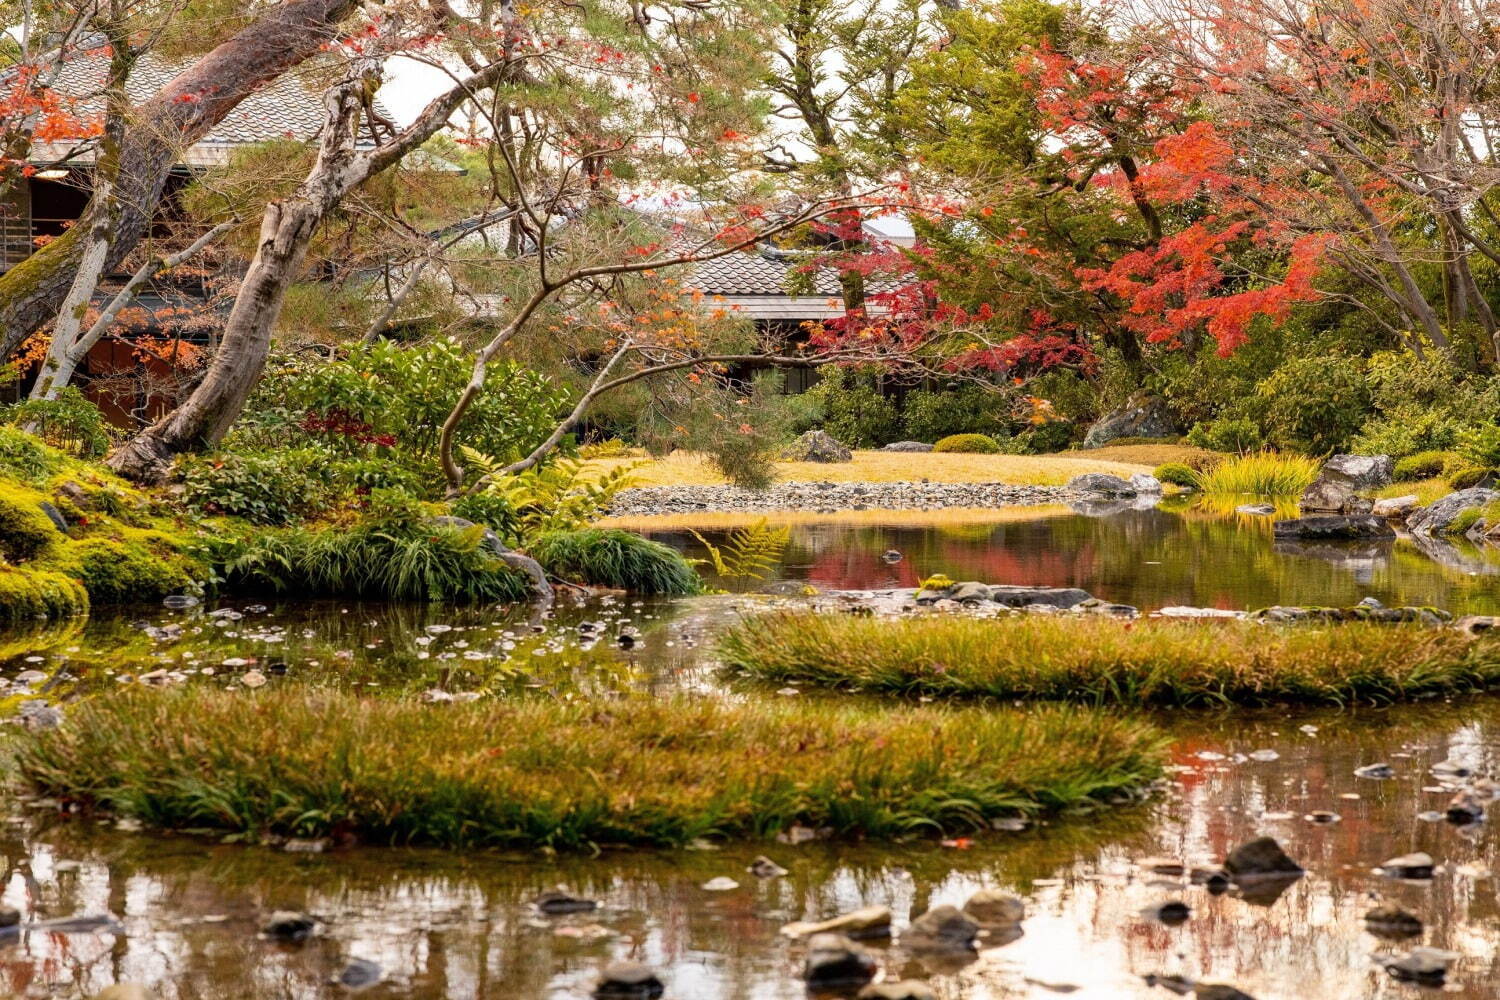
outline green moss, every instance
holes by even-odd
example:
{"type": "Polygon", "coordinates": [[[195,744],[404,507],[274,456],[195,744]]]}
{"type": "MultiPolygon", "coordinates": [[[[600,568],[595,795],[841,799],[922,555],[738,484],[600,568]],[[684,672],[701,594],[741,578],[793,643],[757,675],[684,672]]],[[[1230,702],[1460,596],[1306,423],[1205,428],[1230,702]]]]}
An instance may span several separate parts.
{"type": "Polygon", "coordinates": [[[63,618],[85,614],[89,607],[88,593],[80,582],[62,573],[23,567],[0,565],[0,623],[10,628],[40,619],[63,618]]]}
{"type": "Polygon", "coordinates": [[[94,603],[121,603],[135,601],[156,600],[189,587],[203,574],[197,563],[182,552],[178,541],[161,532],[124,528],[113,537],[90,537],[64,547],[58,556],[47,561],[49,565],[81,579],[94,603]]]}
{"type": "Polygon", "coordinates": [[[0,426],[0,476],[13,477],[29,483],[37,483],[58,472],[65,460],[64,456],[45,446],[33,436],[13,426],[0,426]]]}
{"type": "Polygon", "coordinates": [[[994,454],[1000,451],[1000,445],[993,438],[983,434],[968,433],[952,435],[937,441],[933,448],[933,452],[956,453],[973,453],[994,454]]]}
{"type": "Polygon", "coordinates": [[[1452,534],[1463,534],[1475,525],[1482,517],[1481,510],[1477,508],[1465,508],[1451,522],[1445,533],[1452,534]]]}
{"type": "Polygon", "coordinates": [[[0,480],[0,555],[12,562],[21,562],[37,558],[47,552],[65,537],[39,505],[46,499],[38,491],[0,480]]]}

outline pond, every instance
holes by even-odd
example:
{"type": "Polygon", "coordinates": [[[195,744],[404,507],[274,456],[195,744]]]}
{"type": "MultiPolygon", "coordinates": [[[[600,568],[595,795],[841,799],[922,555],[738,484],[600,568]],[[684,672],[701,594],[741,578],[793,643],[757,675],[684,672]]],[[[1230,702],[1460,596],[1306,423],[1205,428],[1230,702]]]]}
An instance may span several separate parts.
{"type": "MultiPolygon", "coordinates": [[[[1447,991],[1460,998],[1492,997],[1500,968],[1499,856],[1488,823],[1461,828],[1431,817],[1452,795],[1431,767],[1450,760],[1478,772],[1500,773],[1500,700],[1483,698],[1376,711],[1162,714],[1175,746],[1167,787],[1150,802],[972,839],[869,845],[771,843],[682,852],[617,852],[591,857],[354,847],[309,854],[221,843],[211,837],[135,832],[58,816],[52,803],[15,801],[0,827],[0,898],[33,922],[111,913],[119,924],[97,928],[48,925],[0,938],[0,991],[26,997],[87,997],[113,982],[146,982],[163,998],[330,998],[350,992],[329,982],[354,959],[378,964],[382,979],[361,997],[584,998],[608,958],[641,960],[661,969],[669,998],[768,1000],[803,997],[799,947],[778,934],[787,921],[828,917],[869,904],[889,905],[898,930],[913,916],[990,886],[1023,895],[1029,911],[1019,940],[986,942],[972,961],[938,962],[880,947],[887,978],[925,978],[943,999],[1171,997],[1141,978],[1155,972],[1234,984],[1259,1000],[1324,996],[1365,1000],[1412,995],[1376,962],[1417,942],[1459,953],[1447,991]],[[1154,855],[1213,865],[1238,843],[1263,833],[1274,835],[1309,872],[1273,900],[1251,901],[1154,874],[1136,863],[1154,855]],[[1395,901],[1428,924],[1423,936],[1399,944],[1369,934],[1361,916],[1379,901],[1395,901]],[[275,909],[303,910],[320,919],[320,934],[300,946],[273,944],[255,933],[275,909]],[[1439,868],[1426,882],[1391,881],[1372,870],[1386,857],[1427,850],[1439,868]],[[595,912],[545,918],[529,902],[558,885],[601,903],[595,912]],[[1171,927],[1141,912],[1170,899],[1189,904],[1189,920],[1171,927]],[[761,853],[788,869],[786,877],[759,880],[745,869],[761,853]],[[1356,778],[1356,767],[1388,762],[1391,780],[1356,778]],[[726,892],[703,888],[722,876],[739,884],[726,892]],[[1305,819],[1319,810],[1339,814],[1336,823],[1305,819]]],[[[769,599],[731,594],[676,601],[600,599],[543,617],[501,610],[322,602],[220,602],[184,611],[142,607],[0,641],[0,676],[41,670],[58,692],[137,680],[248,686],[294,682],[399,688],[439,699],[444,692],[718,691],[721,680],[705,655],[716,627],[769,599]]],[[[1262,518],[1219,519],[1184,510],[1130,510],[1094,518],[1065,510],[881,517],[892,523],[791,520],[792,542],[778,576],[834,589],[911,585],[928,572],[998,582],[1074,585],[1146,609],[1170,605],[1350,604],[1365,596],[1480,613],[1500,610],[1497,564],[1482,550],[1424,551],[1408,539],[1346,556],[1277,549],[1262,518]],[[904,554],[894,567],[879,558],[891,547],[904,554]]],[[[701,543],[676,525],[658,534],[689,549],[701,543]]],[[[721,539],[725,524],[702,518],[704,537],[721,539]]]]}

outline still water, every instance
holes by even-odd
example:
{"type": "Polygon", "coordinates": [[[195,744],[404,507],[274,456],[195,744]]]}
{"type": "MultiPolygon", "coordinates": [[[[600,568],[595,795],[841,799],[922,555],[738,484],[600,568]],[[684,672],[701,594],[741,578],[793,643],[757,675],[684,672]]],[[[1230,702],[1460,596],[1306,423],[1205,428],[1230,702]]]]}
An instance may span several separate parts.
{"type": "MultiPolygon", "coordinates": [[[[1492,823],[1463,828],[1420,818],[1451,795],[1428,770],[1443,760],[1500,776],[1500,699],[1482,698],[1377,711],[1165,714],[1157,719],[1176,738],[1168,787],[1151,802],[946,846],[927,840],[882,845],[762,844],[702,851],[610,853],[597,858],[363,847],[310,855],[221,844],[210,838],[122,832],[19,801],[0,811],[0,897],[32,921],[112,913],[119,926],[98,931],[31,930],[0,940],[0,996],[83,998],[116,981],[143,982],[169,1000],[348,996],[329,980],[354,958],[378,963],[384,979],[359,996],[427,998],[584,998],[607,959],[643,960],[661,969],[669,999],[803,999],[799,947],[778,936],[781,925],[881,903],[894,910],[897,928],[937,903],[961,903],[979,887],[1003,888],[1026,897],[1024,936],[936,966],[891,946],[880,949],[887,978],[926,978],[943,998],[1168,998],[1140,977],[1155,972],[1234,984],[1259,1000],[1408,998],[1419,989],[1392,981],[1376,960],[1417,942],[1458,952],[1447,993],[1468,1000],[1500,996],[1500,858],[1492,823]],[[1310,873],[1274,900],[1255,903],[1152,875],[1134,863],[1146,855],[1215,864],[1239,841],[1273,834],[1310,873]],[[1379,901],[1396,901],[1427,923],[1424,936],[1396,945],[1367,933],[1360,917],[1379,901]],[[274,909],[304,909],[322,921],[321,933],[301,946],[275,945],[255,933],[274,909]],[[1372,872],[1386,857],[1425,849],[1440,865],[1430,882],[1395,882],[1372,872]],[[543,918],[527,904],[540,892],[560,885],[602,903],[595,913],[543,918]],[[1192,918],[1172,928],[1141,915],[1142,909],[1174,898],[1189,903],[1192,918]],[[762,852],[789,870],[787,877],[761,881],[744,870],[762,852]],[[1386,782],[1354,777],[1357,766],[1386,761],[1397,775],[1386,782]],[[728,893],[701,888],[720,875],[740,883],[728,893]],[[1317,809],[1340,814],[1330,825],[1303,819],[1317,809]]],[[[227,683],[253,669],[270,681],[511,694],[719,688],[709,651],[715,628],[767,599],[733,594],[687,601],[598,601],[542,619],[497,610],[328,603],[257,606],[229,600],[186,612],[142,608],[0,641],[0,676],[40,669],[58,694],[150,675],[192,683],[227,683]]],[[[1480,549],[1421,550],[1411,541],[1339,551],[1289,551],[1275,546],[1263,519],[1216,519],[1173,511],[1128,511],[1103,518],[1049,511],[1023,519],[943,516],[928,524],[797,523],[780,577],[839,589],[910,585],[929,572],[996,582],[1072,585],[1147,609],[1168,605],[1350,604],[1363,596],[1477,612],[1500,610],[1500,564],[1480,549]],[[891,547],[904,553],[894,568],[879,559],[891,547]]],[[[693,535],[665,529],[660,536],[692,549],[693,535]]]]}

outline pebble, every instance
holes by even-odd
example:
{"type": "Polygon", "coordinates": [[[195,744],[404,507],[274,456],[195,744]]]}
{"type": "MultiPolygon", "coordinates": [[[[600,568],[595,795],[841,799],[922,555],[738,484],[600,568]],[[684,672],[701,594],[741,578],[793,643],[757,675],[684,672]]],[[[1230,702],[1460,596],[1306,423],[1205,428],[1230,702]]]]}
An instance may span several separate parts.
{"type": "Polygon", "coordinates": [[[1380,780],[1395,778],[1395,770],[1387,763],[1376,763],[1355,768],[1354,775],[1361,778],[1380,780]]]}
{"type": "Polygon", "coordinates": [[[925,509],[1024,506],[1060,503],[1083,496],[1078,492],[1056,487],[1022,486],[994,483],[942,483],[916,482],[866,483],[786,482],[760,492],[729,486],[674,486],[625,489],[616,495],[607,513],[611,516],[639,516],[700,513],[707,511],[831,511],[853,509],[925,509]]]}

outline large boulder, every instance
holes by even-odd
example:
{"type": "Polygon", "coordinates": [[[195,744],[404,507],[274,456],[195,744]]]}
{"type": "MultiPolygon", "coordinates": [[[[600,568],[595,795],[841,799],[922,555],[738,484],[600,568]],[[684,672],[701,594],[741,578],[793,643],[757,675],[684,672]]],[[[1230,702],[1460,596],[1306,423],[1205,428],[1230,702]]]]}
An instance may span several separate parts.
{"type": "Polygon", "coordinates": [[[1066,609],[1071,608],[1091,599],[1092,595],[1086,591],[1078,588],[1044,587],[1033,587],[1013,585],[990,585],[990,597],[994,602],[1013,608],[1019,608],[1035,605],[1042,605],[1066,609]]]}
{"type": "Polygon", "coordinates": [[[853,454],[849,448],[823,430],[808,430],[782,452],[780,457],[787,461],[801,461],[823,463],[840,463],[852,461],[853,454]]]}
{"type": "Polygon", "coordinates": [[[1419,499],[1417,495],[1407,495],[1399,497],[1379,499],[1374,502],[1371,513],[1375,516],[1390,519],[1398,519],[1403,520],[1413,512],[1419,504],[1419,499]]]}
{"type": "Polygon", "coordinates": [[[1118,497],[1135,497],[1139,491],[1131,482],[1114,475],[1099,473],[1090,473],[1073,477],[1066,485],[1066,490],[1093,496],[1118,497]]]}
{"type": "Polygon", "coordinates": [[[1348,511],[1359,500],[1352,486],[1336,479],[1327,479],[1320,477],[1308,486],[1299,500],[1299,509],[1305,513],[1340,513],[1348,511]]]}
{"type": "Polygon", "coordinates": [[[1324,463],[1317,478],[1305,491],[1300,502],[1304,511],[1321,512],[1369,513],[1368,502],[1358,495],[1379,488],[1391,482],[1394,469],[1394,460],[1387,455],[1367,456],[1339,454],[1333,456],[1324,463]]]}
{"type": "Polygon", "coordinates": [[[1500,491],[1481,487],[1474,487],[1447,495],[1427,507],[1416,510],[1407,520],[1407,528],[1414,534],[1424,536],[1440,535],[1459,532],[1469,527],[1460,520],[1466,511],[1477,511],[1500,498],[1500,491]]]}
{"type": "Polygon", "coordinates": [[[1089,428],[1084,440],[1084,448],[1099,447],[1115,439],[1139,437],[1154,438],[1176,436],[1177,430],[1166,402],[1162,397],[1140,392],[1132,395],[1118,408],[1102,417],[1089,428]]]}
{"type": "Polygon", "coordinates": [[[1354,540],[1395,538],[1395,532],[1383,518],[1370,515],[1351,516],[1337,515],[1316,515],[1278,521],[1273,524],[1273,535],[1278,539],[1354,540]]]}

